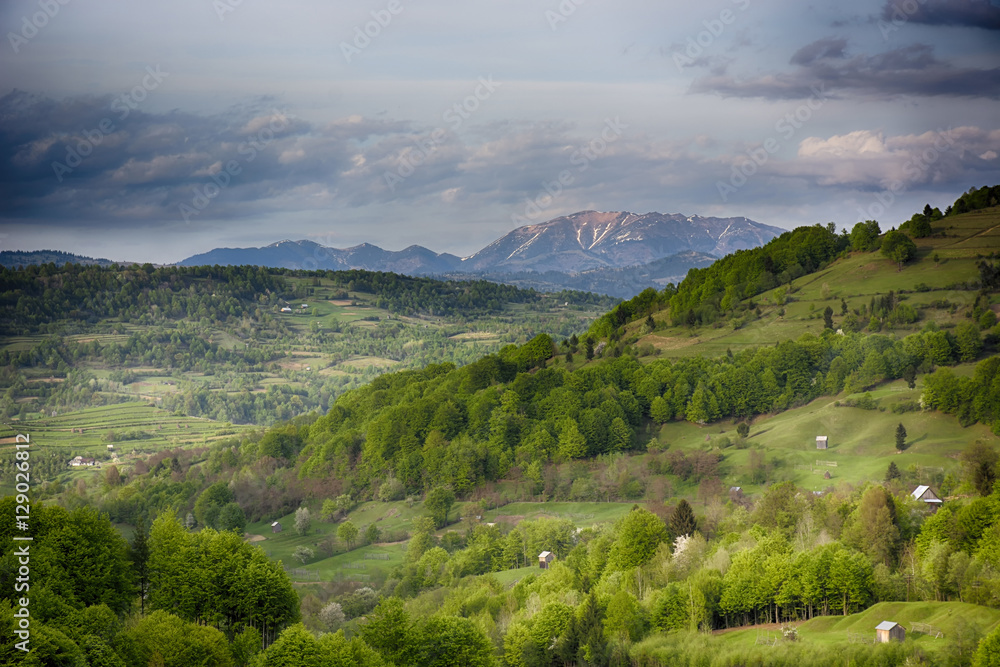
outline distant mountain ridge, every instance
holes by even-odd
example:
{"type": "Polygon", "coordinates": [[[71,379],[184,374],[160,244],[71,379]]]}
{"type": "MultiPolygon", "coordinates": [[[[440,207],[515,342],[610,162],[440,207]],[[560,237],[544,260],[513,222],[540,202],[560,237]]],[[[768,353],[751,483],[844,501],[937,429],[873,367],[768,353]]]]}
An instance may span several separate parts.
{"type": "Polygon", "coordinates": [[[342,249],[327,247],[308,240],[285,240],[259,248],[219,248],[181,260],[178,265],[247,264],[310,270],[336,270],[359,269],[416,275],[475,277],[544,289],[584,289],[627,298],[647,287],[661,287],[668,282],[678,282],[690,268],[706,266],[714,259],[737,250],[760,246],[786,230],[755,222],[744,217],[717,218],[677,214],[583,211],[537,224],[518,227],[465,259],[414,245],[400,251],[388,251],[368,243],[342,249]]]}
{"type": "Polygon", "coordinates": [[[187,258],[177,263],[182,266],[251,264],[273,267],[312,270],[338,270],[359,269],[392,272],[413,275],[428,275],[445,273],[456,270],[461,264],[461,258],[447,253],[439,254],[421,246],[413,245],[400,251],[387,251],[374,245],[366,243],[343,249],[329,247],[307,240],[294,241],[284,240],[259,248],[219,248],[187,258]]]}
{"type": "Polygon", "coordinates": [[[461,269],[469,272],[496,271],[552,270],[575,273],[601,267],[618,268],[640,265],[687,251],[694,251],[720,257],[735,251],[760,246],[786,230],[754,222],[744,217],[720,218],[675,214],[583,211],[535,225],[521,226],[464,260],[461,269]]]}
{"type": "Polygon", "coordinates": [[[38,251],[0,251],[0,265],[9,268],[15,268],[21,266],[39,265],[53,263],[60,267],[66,263],[88,265],[111,266],[114,262],[104,258],[94,258],[61,251],[49,250],[40,250],[38,251]]]}

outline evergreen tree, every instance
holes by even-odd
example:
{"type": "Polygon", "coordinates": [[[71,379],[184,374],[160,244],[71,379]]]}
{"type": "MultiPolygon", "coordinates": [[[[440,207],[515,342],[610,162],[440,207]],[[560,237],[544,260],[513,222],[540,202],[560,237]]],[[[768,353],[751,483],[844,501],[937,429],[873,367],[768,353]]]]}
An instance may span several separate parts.
{"type": "Polygon", "coordinates": [[[907,433],[905,427],[899,422],[895,432],[895,441],[897,450],[902,451],[906,449],[906,443],[907,433]]]}
{"type": "Polygon", "coordinates": [[[901,474],[895,462],[890,462],[885,477],[885,481],[888,482],[901,478],[901,474]]]}
{"type": "Polygon", "coordinates": [[[671,531],[674,536],[690,535],[694,533],[696,529],[696,520],[690,504],[682,498],[671,514],[669,520],[669,524],[671,531]]]}
{"type": "Polygon", "coordinates": [[[135,574],[140,600],[140,614],[145,615],[145,600],[149,587],[149,559],[150,551],[148,539],[148,533],[144,521],[140,520],[136,529],[133,539],[128,548],[128,556],[135,574]]]}
{"type": "Polygon", "coordinates": [[[827,306],[824,311],[824,325],[826,329],[833,329],[833,309],[829,306],[827,306]]]}

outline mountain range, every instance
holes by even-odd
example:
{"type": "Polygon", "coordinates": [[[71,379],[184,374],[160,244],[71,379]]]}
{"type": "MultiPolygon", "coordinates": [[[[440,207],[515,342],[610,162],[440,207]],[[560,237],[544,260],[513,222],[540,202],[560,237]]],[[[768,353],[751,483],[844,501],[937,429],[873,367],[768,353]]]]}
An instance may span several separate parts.
{"type": "Polygon", "coordinates": [[[724,254],[761,245],[786,230],[755,222],[744,217],[718,218],[677,214],[583,211],[542,223],[519,227],[466,258],[413,245],[399,251],[389,251],[367,243],[344,249],[328,247],[306,240],[286,240],[258,248],[219,248],[181,260],[179,266],[248,264],[310,270],[334,270],[359,269],[417,275],[480,278],[545,289],[580,289],[628,298],[646,287],[661,287],[667,282],[678,282],[690,268],[705,266],[724,254]]]}

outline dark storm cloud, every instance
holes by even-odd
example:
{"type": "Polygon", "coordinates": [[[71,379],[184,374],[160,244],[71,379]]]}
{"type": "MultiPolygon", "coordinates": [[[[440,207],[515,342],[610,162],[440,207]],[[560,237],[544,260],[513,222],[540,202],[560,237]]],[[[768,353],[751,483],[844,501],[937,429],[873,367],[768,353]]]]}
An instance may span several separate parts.
{"type": "Polygon", "coordinates": [[[1000,30],[1000,5],[986,0],[890,0],[882,7],[881,20],[895,24],[909,22],[928,25],[977,27],[987,30],[1000,30]]]}
{"type": "Polygon", "coordinates": [[[77,97],[59,101],[15,90],[0,100],[0,193],[0,215],[27,218],[98,219],[110,225],[177,218],[183,204],[190,204],[207,186],[212,194],[212,217],[233,217],[245,212],[247,206],[273,198],[276,191],[289,192],[308,184],[326,181],[349,167],[355,144],[383,133],[400,131],[402,124],[376,121],[350,120],[319,127],[296,118],[271,100],[261,99],[213,117],[179,112],[153,114],[118,105],[112,97],[77,97]],[[224,191],[216,195],[212,183],[224,191]]]}
{"type": "Polygon", "coordinates": [[[500,121],[466,129],[463,139],[446,127],[432,128],[407,122],[352,116],[324,124],[304,122],[272,100],[261,100],[214,116],[178,112],[156,113],[119,109],[110,97],[49,98],[15,91],[0,99],[0,204],[0,216],[23,219],[41,218],[70,226],[89,219],[110,227],[152,227],[164,221],[234,220],[267,213],[340,210],[392,203],[464,201],[476,205],[516,208],[525,198],[534,198],[567,171],[570,182],[559,185],[558,207],[584,206],[597,192],[611,193],[624,204],[661,187],[666,174],[679,170],[695,181],[699,159],[681,144],[652,146],[647,138],[629,130],[628,121],[618,119],[587,129],[563,122],[500,121]]]}
{"type": "Polygon", "coordinates": [[[701,77],[692,84],[692,92],[721,94],[726,97],[780,99],[798,99],[811,97],[819,87],[831,96],[882,99],[900,96],[976,98],[1000,99],[1000,68],[978,69],[959,67],[938,59],[929,45],[916,44],[873,55],[847,56],[845,40],[826,38],[800,48],[792,57],[790,63],[796,67],[793,71],[743,78],[727,73],[701,77]]]}

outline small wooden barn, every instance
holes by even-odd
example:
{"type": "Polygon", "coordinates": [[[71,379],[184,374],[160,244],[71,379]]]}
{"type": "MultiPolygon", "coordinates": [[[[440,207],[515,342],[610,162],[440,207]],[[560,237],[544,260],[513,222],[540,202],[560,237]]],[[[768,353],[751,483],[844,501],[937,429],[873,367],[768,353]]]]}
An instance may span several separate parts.
{"type": "Polygon", "coordinates": [[[910,496],[916,500],[924,502],[926,507],[928,507],[932,512],[936,512],[937,508],[941,506],[943,502],[934,492],[929,486],[922,485],[915,488],[915,489],[910,496]]]}
{"type": "Polygon", "coordinates": [[[890,621],[882,621],[876,628],[876,643],[887,643],[891,641],[903,642],[905,639],[905,630],[900,624],[890,621]]]}
{"type": "Polygon", "coordinates": [[[272,533],[280,533],[282,530],[282,526],[280,522],[278,521],[274,521],[271,525],[272,533]]]}
{"type": "Polygon", "coordinates": [[[539,563],[539,567],[542,569],[549,569],[550,564],[553,562],[555,557],[553,553],[548,551],[543,551],[538,555],[539,563]]]}
{"type": "Polygon", "coordinates": [[[823,435],[816,437],[816,450],[824,450],[828,449],[828,436],[823,435]]]}

